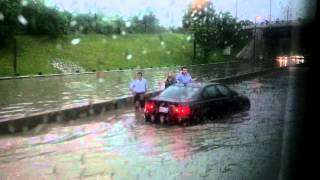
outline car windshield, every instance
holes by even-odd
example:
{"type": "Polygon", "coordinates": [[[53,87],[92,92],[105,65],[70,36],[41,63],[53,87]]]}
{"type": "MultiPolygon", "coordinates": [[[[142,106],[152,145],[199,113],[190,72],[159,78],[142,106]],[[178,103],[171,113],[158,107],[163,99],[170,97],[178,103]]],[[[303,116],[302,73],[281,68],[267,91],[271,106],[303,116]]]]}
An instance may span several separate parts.
{"type": "Polygon", "coordinates": [[[178,98],[185,99],[194,98],[198,93],[200,88],[196,87],[184,86],[170,86],[170,87],[163,91],[160,95],[160,97],[173,98],[178,98]]]}

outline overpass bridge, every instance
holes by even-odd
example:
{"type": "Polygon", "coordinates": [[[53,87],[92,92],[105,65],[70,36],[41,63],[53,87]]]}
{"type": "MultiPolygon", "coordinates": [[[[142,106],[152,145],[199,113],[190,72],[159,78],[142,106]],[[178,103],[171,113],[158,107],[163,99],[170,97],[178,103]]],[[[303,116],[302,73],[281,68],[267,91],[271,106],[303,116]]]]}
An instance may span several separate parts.
{"type": "Polygon", "coordinates": [[[302,20],[291,20],[287,21],[272,21],[270,22],[266,21],[259,23],[248,25],[243,27],[243,29],[247,29],[252,30],[255,28],[259,29],[272,28],[280,28],[293,27],[302,26],[303,24],[302,20]]]}
{"type": "Polygon", "coordinates": [[[248,31],[252,31],[252,36],[251,40],[237,55],[238,58],[247,59],[251,59],[255,61],[259,60],[268,59],[273,59],[278,56],[284,55],[297,54],[301,54],[303,51],[301,46],[300,48],[301,36],[300,30],[304,24],[301,20],[296,20],[294,21],[283,21],[267,22],[267,21],[250,25],[249,25],[242,28],[248,31]]]}

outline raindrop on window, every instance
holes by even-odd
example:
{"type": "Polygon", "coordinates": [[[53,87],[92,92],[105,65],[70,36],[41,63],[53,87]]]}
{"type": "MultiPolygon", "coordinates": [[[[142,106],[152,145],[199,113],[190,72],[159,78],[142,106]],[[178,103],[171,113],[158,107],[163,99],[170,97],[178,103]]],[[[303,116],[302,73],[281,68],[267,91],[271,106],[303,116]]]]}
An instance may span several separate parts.
{"type": "Polygon", "coordinates": [[[191,39],[191,35],[187,36],[187,41],[190,41],[191,39]]]}
{"type": "Polygon", "coordinates": [[[129,53],[126,57],[127,60],[131,60],[133,56],[130,54],[129,53]]]}
{"type": "Polygon", "coordinates": [[[83,25],[82,27],[81,25],[79,28],[79,31],[83,31],[84,29],[83,25]]]}
{"type": "Polygon", "coordinates": [[[18,16],[18,21],[23,25],[27,25],[28,23],[29,22],[25,19],[26,18],[21,15],[18,16]]]}
{"type": "Polygon", "coordinates": [[[108,17],[104,17],[103,16],[102,21],[106,21],[104,22],[108,21],[108,17]]]}
{"type": "Polygon", "coordinates": [[[76,26],[77,22],[78,21],[74,20],[70,22],[70,26],[72,27],[76,26]]]}
{"type": "Polygon", "coordinates": [[[146,54],[147,52],[147,50],[143,50],[142,53],[142,54],[146,54]]]}
{"type": "Polygon", "coordinates": [[[0,12],[0,21],[3,21],[4,20],[4,16],[3,13],[0,12]]]}
{"type": "Polygon", "coordinates": [[[56,49],[61,50],[62,50],[62,45],[61,44],[57,44],[56,47],[56,49]]]}
{"type": "Polygon", "coordinates": [[[80,43],[80,38],[74,38],[76,39],[72,39],[71,42],[72,45],[76,45],[80,43]]]}
{"type": "Polygon", "coordinates": [[[27,6],[28,4],[27,0],[22,0],[21,3],[22,6],[27,6]]]}
{"type": "Polygon", "coordinates": [[[204,17],[203,22],[204,24],[206,21],[206,17],[204,17]]]}
{"type": "Polygon", "coordinates": [[[10,123],[9,127],[8,127],[10,132],[13,133],[16,131],[16,128],[12,125],[10,123]]]}
{"type": "Polygon", "coordinates": [[[124,32],[123,30],[121,33],[122,36],[125,36],[126,34],[125,30],[124,32]]]}
{"type": "Polygon", "coordinates": [[[163,41],[161,41],[161,46],[165,46],[165,42],[163,41]]]}
{"type": "Polygon", "coordinates": [[[192,12],[191,17],[193,17],[196,13],[197,11],[196,10],[192,12]]]}
{"type": "Polygon", "coordinates": [[[127,28],[131,26],[131,21],[130,23],[129,21],[125,23],[125,25],[127,28]]]}
{"type": "Polygon", "coordinates": [[[167,51],[166,54],[170,55],[171,53],[171,51],[167,51]]]}
{"type": "Polygon", "coordinates": [[[117,39],[117,35],[112,35],[112,39],[115,39],[113,40],[117,39]]]}

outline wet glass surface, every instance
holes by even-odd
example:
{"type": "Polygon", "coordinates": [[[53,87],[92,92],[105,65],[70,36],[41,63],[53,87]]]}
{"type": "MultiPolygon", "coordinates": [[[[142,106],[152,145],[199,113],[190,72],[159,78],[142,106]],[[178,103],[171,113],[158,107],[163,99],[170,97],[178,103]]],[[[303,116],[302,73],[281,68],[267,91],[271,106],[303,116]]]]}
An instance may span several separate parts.
{"type": "Polygon", "coordinates": [[[201,124],[187,127],[173,126],[164,126],[144,122],[142,115],[130,109],[121,109],[97,116],[66,123],[44,124],[25,134],[5,136],[0,136],[0,179],[129,179],[263,179],[277,179],[280,172],[283,145],[291,134],[284,134],[284,130],[288,125],[295,129],[295,122],[288,121],[288,115],[293,110],[294,92],[299,80],[297,74],[303,73],[304,69],[290,68],[289,70],[275,73],[238,83],[228,84],[232,88],[248,96],[251,102],[251,110],[227,115],[218,119],[201,124]]]}

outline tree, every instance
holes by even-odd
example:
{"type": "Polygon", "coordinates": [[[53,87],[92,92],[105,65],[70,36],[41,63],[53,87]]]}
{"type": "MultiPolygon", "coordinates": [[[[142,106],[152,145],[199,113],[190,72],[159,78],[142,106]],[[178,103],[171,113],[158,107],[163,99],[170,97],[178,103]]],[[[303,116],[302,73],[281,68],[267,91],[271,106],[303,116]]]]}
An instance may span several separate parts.
{"type": "Polygon", "coordinates": [[[113,29],[113,33],[120,34],[124,31],[125,25],[125,21],[120,17],[115,17],[117,18],[113,21],[112,25],[113,29]]]}
{"type": "Polygon", "coordinates": [[[145,31],[145,27],[142,21],[142,19],[140,20],[141,19],[137,16],[134,16],[130,18],[129,21],[131,24],[131,26],[126,28],[128,29],[128,30],[133,33],[144,33],[145,31]]]}
{"type": "Polygon", "coordinates": [[[149,14],[144,15],[142,19],[142,23],[144,26],[144,32],[146,33],[150,32],[149,33],[155,32],[157,27],[159,23],[155,15],[151,12],[149,12],[149,14]]]}
{"type": "Polygon", "coordinates": [[[68,31],[68,20],[70,16],[65,12],[61,12],[53,8],[46,7],[43,1],[37,0],[32,0],[34,1],[29,1],[26,5],[22,7],[21,12],[22,16],[28,21],[25,25],[21,26],[21,29],[25,32],[31,35],[46,35],[51,38],[56,38],[63,34],[66,34],[68,31]]]}
{"type": "MultiPolygon", "coordinates": [[[[207,1],[200,7],[197,6],[193,8],[189,8],[188,12],[184,15],[183,20],[183,28],[191,32],[194,36],[194,55],[198,54],[197,53],[198,44],[202,53],[202,59],[204,63],[206,63],[211,52],[215,49],[222,49],[228,47],[238,46],[247,39],[243,37],[247,35],[243,29],[243,24],[249,22],[237,22],[235,18],[232,17],[230,13],[221,13],[217,14],[214,9],[212,3],[209,1],[207,1]]],[[[193,57],[196,58],[196,56],[193,57]]]]}
{"type": "Polygon", "coordinates": [[[5,38],[6,39],[13,37],[16,32],[19,31],[19,25],[18,18],[17,18],[21,11],[22,7],[21,3],[20,5],[20,0],[1,0],[0,3],[0,10],[2,18],[0,20],[0,46],[4,45],[5,38]]]}
{"type": "Polygon", "coordinates": [[[133,16],[129,21],[131,24],[131,26],[126,28],[131,32],[136,33],[155,33],[164,31],[164,28],[159,25],[159,21],[156,17],[154,13],[150,12],[147,14],[146,14],[140,18],[141,17],[135,16],[133,16]]]}
{"type": "Polygon", "coordinates": [[[183,20],[183,27],[188,30],[192,33],[194,34],[194,53],[196,56],[197,52],[197,44],[199,45],[201,50],[202,50],[203,60],[206,63],[210,53],[213,49],[217,47],[217,42],[220,38],[219,37],[220,35],[217,29],[218,24],[216,20],[217,18],[216,14],[211,2],[207,1],[207,3],[203,6],[202,7],[190,8],[189,9],[188,13],[184,15],[183,20]]]}

